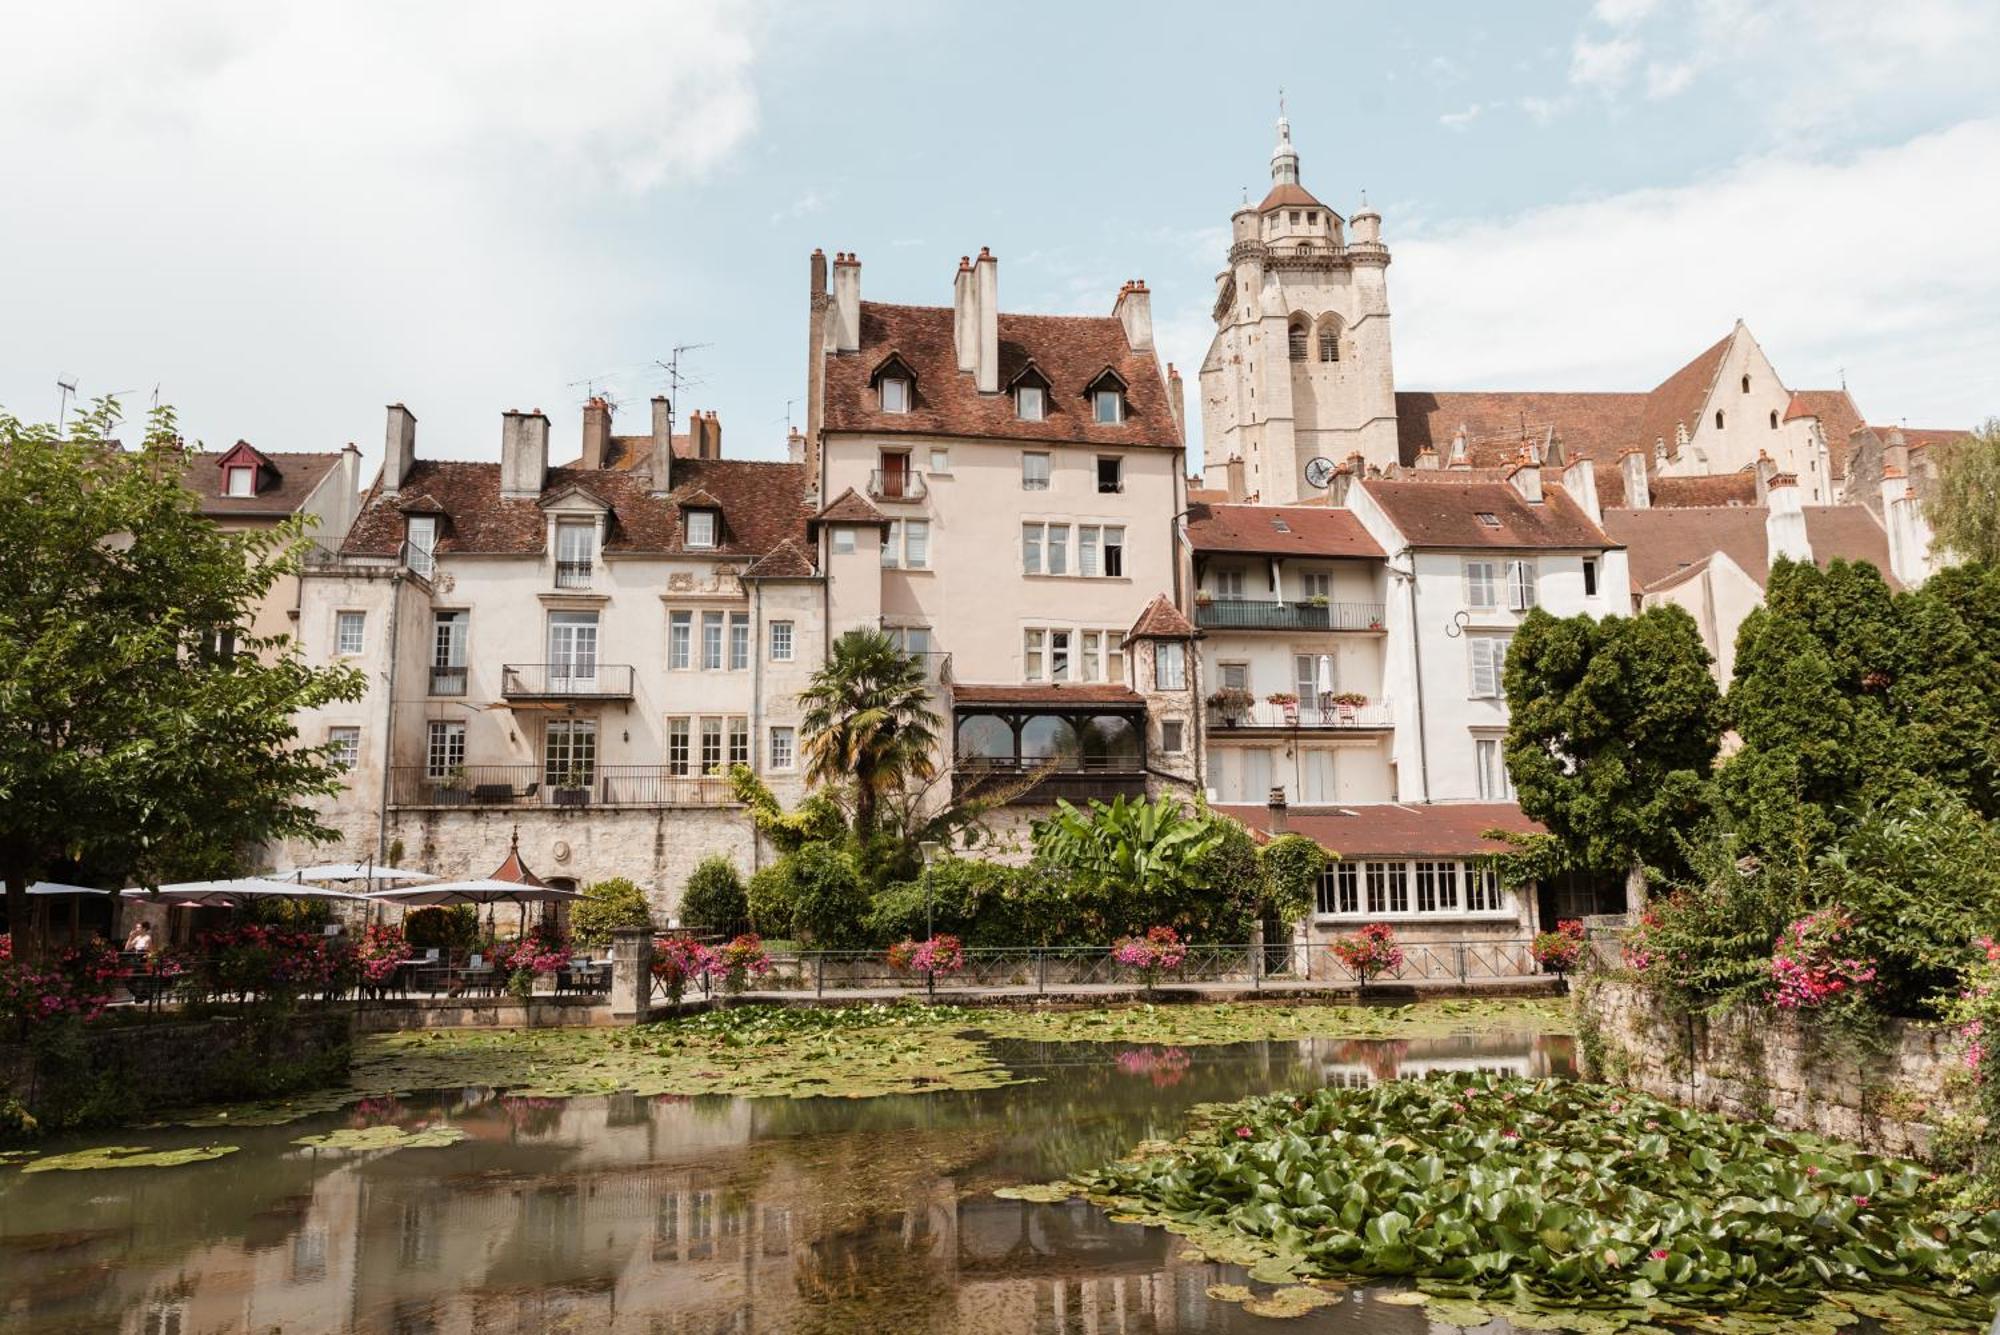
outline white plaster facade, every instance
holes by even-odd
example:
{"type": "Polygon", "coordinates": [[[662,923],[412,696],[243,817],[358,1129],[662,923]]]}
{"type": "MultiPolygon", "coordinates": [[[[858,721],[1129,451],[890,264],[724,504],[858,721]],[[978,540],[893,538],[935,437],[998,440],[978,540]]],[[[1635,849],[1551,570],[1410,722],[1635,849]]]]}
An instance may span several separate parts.
{"type": "Polygon", "coordinates": [[[1817,416],[1794,411],[1794,397],[1746,325],[1739,319],[1732,330],[1708,391],[1692,421],[1675,422],[1676,438],[1645,443],[1649,447],[1666,446],[1657,470],[1670,477],[1728,474],[1757,467],[1760,456],[1768,456],[1779,472],[1796,475],[1804,504],[1829,505],[1842,499],[1833,471],[1829,447],[1817,416]]]}

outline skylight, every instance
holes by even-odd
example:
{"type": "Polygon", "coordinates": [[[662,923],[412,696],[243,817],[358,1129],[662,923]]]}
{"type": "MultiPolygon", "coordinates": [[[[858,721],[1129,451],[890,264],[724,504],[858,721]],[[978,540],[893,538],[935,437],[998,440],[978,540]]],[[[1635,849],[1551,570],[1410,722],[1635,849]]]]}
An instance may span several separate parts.
{"type": "Polygon", "coordinates": [[[1281,517],[1274,516],[1271,521],[1274,528],[1277,532],[1288,533],[1291,531],[1285,520],[1281,517]]]}
{"type": "Polygon", "coordinates": [[[1476,512],[1476,517],[1483,526],[1497,528],[1501,525],[1498,516],[1491,512],[1476,512]]]}

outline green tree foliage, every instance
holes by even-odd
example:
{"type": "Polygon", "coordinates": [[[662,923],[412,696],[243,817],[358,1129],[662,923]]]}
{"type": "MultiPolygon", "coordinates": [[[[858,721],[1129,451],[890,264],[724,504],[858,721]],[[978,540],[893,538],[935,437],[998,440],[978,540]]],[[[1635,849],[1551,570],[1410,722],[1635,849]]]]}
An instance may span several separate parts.
{"type": "Polygon", "coordinates": [[[1809,900],[1804,869],[1783,861],[1765,863],[1741,852],[1741,842],[1711,821],[1690,846],[1691,869],[1683,884],[1647,905],[1639,931],[1628,940],[1628,962],[1639,968],[1647,982],[1683,1009],[1725,1008],[1739,1003],[1762,1001],[1770,992],[1772,947],[1782,929],[1806,910],[1809,900]]]}
{"type": "Polygon", "coordinates": [[[1622,872],[1634,865],[1679,868],[1685,864],[1676,833],[1688,828],[1705,808],[1704,788],[1721,736],[1721,700],[1695,622],[1683,609],[1667,605],[1630,618],[1554,617],[1538,609],[1528,614],[1506,657],[1505,682],[1511,717],[1504,755],[1523,810],[1561,839],[1575,865],[1602,872],[1622,872]]]}
{"type": "Polygon", "coordinates": [[[1254,837],[1243,824],[1210,811],[1199,806],[1195,815],[1215,833],[1215,842],[1195,859],[1193,880],[1184,894],[1165,905],[1163,913],[1144,903],[1133,904],[1126,916],[1129,923],[1112,934],[1117,936],[1158,922],[1174,927],[1184,939],[1232,943],[1247,942],[1265,909],[1267,896],[1265,874],[1254,837]]]}
{"type": "Polygon", "coordinates": [[[728,776],[735,799],[747,808],[759,832],[782,854],[793,853],[810,842],[842,842],[848,835],[845,812],[826,788],[808,795],[800,805],[789,812],[785,811],[769,788],[746,764],[731,766],[728,776]]]}
{"type": "Polygon", "coordinates": [[[766,939],[790,939],[794,932],[795,900],[793,877],[793,861],[797,854],[786,854],[754,872],[746,888],[746,901],[752,929],[766,939]]]}
{"type": "Polygon", "coordinates": [[[1164,795],[1152,802],[1119,797],[1109,804],[1092,800],[1087,811],[1059,799],[1055,815],[1034,824],[1033,835],[1037,855],[1081,878],[1128,885],[1144,900],[1169,900],[1179,897],[1196,884],[1199,860],[1222,841],[1222,828],[1206,812],[1192,813],[1174,798],[1164,795]]]}
{"type": "Polygon", "coordinates": [[[432,906],[410,910],[403,918],[404,938],[417,950],[437,949],[443,952],[470,949],[479,938],[478,911],[472,905],[432,906]]]}
{"type": "Polygon", "coordinates": [[[798,698],[803,707],[802,746],[808,778],[816,783],[851,785],[855,832],[864,842],[877,830],[877,809],[885,794],[902,788],[907,781],[933,778],[939,721],[921,663],[905,653],[884,633],[859,629],[848,631],[834,641],[829,659],[798,698]]]}
{"type": "Polygon", "coordinates": [[[791,928],[797,936],[815,947],[832,950],[867,945],[865,923],[871,905],[852,856],[827,844],[808,845],[783,861],[788,868],[787,889],[791,903],[791,928]]]}
{"type": "Polygon", "coordinates": [[[153,412],[141,448],[127,452],[102,444],[116,429],[115,406],[104,400],[79,420],[70,439],[0,413],[0,862],[12,924],[31,922],[25,887],[57,861],[82,862],[113,878],[147,881],[232,872],[246,847],[274,838],[330,839],[310,800],[339,792],[343,781],[329,746],[302,745],[295,722],[301,711],[361,696],[364,678],[350,668],[309,669],[284,638],[262,639],[249,633],[258,605],[280,574],[294,567],[304,528],[293,522],[266,531],[225,533],[200,514],[194,495],[180,483],[186,464],[168,409],[153,412]],[[236,653],[217,651],[233,637],[236,653]]]}
{"type": "Polygon", "coordinates": [[[1151,802],[1120,798],[1109,804],[1093,801],[1087,811],[1059,801],[1056,815],[1034,824],[1035,880],[1022,892],[1024,928],[1038,935],[1073,942],[1103,942],[1156,925],[1173,926],[1185,939],[1244,941],[1264,899],[1264,881],[1254,841],[1244,827],[1201,806],[1187,807],[1168,795],[1151,802]]]}
{"type": "Polygon", "coordinates": [[[749,929],[749,904],[742,881],[733,862],[724,855],[711,855],[698,864],[687,882],[679,907],[679,919],[685,925],[705,928],[731,939],[749,929]]]}
{"type": "Polygon", "coordinates": [[[584,898],[574,903],[570,909],[569,918],[572,935],[578,944],[595,949],[610,945],[613,932],[620,929],[649,929],[653,926],[650,906],[642,890],[628,878],[614,877],[589,885],[584,892],[584,898]]]}
{"type": "Polygon", "coordinates": [[[2000,567],[2000,419],[1990,419],[1968,438],[1949,446],[1931,448],[1942,458],[1934,489],[1923,507],[1937,544],[1964,561],[2000,567]]]}
{"type": "Polygon", "coordinates": [[[1029,893],[1030,875],[1025,869],[968,857],[945,857],[924,868],[916,879],[893,884],[874,895],[868,922],[870,935],[879,943],[924,937],[927,921],[933,934],[953,934],[969,945],[1021,945],[1022,902],[1029,893]]]}
{"type": "Polygon", "coordinates": [[[1274,839],[1259,851],[1264,889],[1264,911],[1282,923],[1295,925],[1314,908],[1320,878],[1330,865],[1331,859],[1315,840],[1289,832],[1274,839]]]}

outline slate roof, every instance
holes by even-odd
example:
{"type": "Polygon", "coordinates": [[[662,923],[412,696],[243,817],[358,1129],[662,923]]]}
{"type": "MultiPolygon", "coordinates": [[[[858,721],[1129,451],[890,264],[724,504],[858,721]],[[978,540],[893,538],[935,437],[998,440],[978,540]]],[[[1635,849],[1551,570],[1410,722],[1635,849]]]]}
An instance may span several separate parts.
{"type": "Polygon", "coordinates": [[[540,497],[515,499],[500,496],[500,464],[487,462],[415,460],[397,499],[383,498],[378,475],[342,548],[345,555],[395,556],[404,537],[407,498],[423,498],[442,515],[437,554],[537,555],[545,549],[546,516],[539,501],[576,487],[601,500],[610,512],[604,552],[627,553],[756,556],[804,535],[806,478],[803,464],[710,459],[676,461],[673,492],[664,498],[651,496],[648,475],[620,470],[548,469],[540,497]],[[723,520],[717,547],[689,549],[684,546],[682,507],[690,502],[720,508],[723,520]]]}
{"type": "Polygon", "coordinates": [[[1543,503],[1531,504],[1507,482],[1411,481],[1371,479],[1356,483],[1376,502],[1413,548],[1598,549],[1617,546],[1561,488],[1545,486],[1543,503]],[[1498,523],[1489,526],[1477,516],[1490,513],[1498,523]]]}
{"type": "MultiPolygon", "coordinates": [[[[1767,507],[1753,505],[1670,509],[1614,509],[1605,511],[1605,529],[1626,546],[1633,587],[1642,590],[1664,585],[1718,551],[1726,555],[1761,587],[1769,579],[1767,507]]],[[[1897,585],[1890,570],[1887,534],[1871,512],[1861,505],[1803,506],[1808,540],[1816,563],[1824,568],[1834,557],[1873,563],[1893,588],[1897,585]]]]}
{"type": "Polygon", "coordinates": [[[1188,530],[1190,544],[1198,552],[1232,552],[1279,556],[1384,558],[1385,554],[1351,511],[1324,507],[1192,504],[1189,511],[1188,530]]]}
{"type": "MultiPolygon", "coordinates": [[[[1457,857],[1507,852],[1512,847],[1503,840],[1486,838],[1486,831],[1497,829],[1517,834],[1545,833],[1543,825],[1525,816],[1516,803],[1477,802],[1417,804],[1387,803],[1321,807],[1289,806],[1286,812],[1287,831],[1307,836],[1347,860],[1372,856],[1457,857]]],[[[1270,812],[1267,805],[1219,804],[1214,809],[1246,825],[1263,843],[1270,838],[1270,812]]]]}
{"type": "Polygon", "coordinates": [[[250,447],[262,462],[267,475],[259,495],[251,497],[230,497],[221,495],[225,482],[220,465],[223,459],[248,443],[240,442],[226,451],[188,451],[183,483],[199,500],[201,513],[216,518],[245,518],[282,517],[295,513],[340,459],[340,452],[264,452],[250,447]]]}
{"type": "Polygon", "coordinates": [[[1122,323],[1114,317],[999,314],[999,385],[1007,385],[1031,360],[1051,384],[1044,421],[1020,421],[1011,394],[979,394],[973,375],[958,370],[953,333],[954,309],[861,302],[860,351],[830,355],[826,361],[824,428],[830,431],[937,434],[1115,446],[1180,447],[1160,366],[1151,352],[1129,348],[1122,323]],[[880,413],[871,377],[891,354],[900,359],[915,377],[911,408],[907,413],[880,413]],[[1097,424],[1086,391],[1109,368],[1125,383],[1126,419],[1116,424],[1097,424]]]}
{"type": "Polygon", "coordinates": [[[1187,639],[1196,637],[1196,629],[1183,613],[1163,594],[1157,594],[1149,603],[1124,637],[1127,641],[1139,639],[1187,639]]]}

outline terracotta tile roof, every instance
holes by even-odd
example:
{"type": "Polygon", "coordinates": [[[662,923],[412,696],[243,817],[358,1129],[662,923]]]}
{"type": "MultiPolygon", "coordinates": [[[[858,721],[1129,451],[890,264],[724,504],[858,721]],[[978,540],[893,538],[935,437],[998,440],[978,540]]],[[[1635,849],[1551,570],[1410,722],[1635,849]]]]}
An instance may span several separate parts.
{"type": "Polygon", "coordinates": [[[1730,332],[1655,387],[1647,396],[1647,404],[1638,424],[1638,439],[1626,442],[1651,452],[1657,442],[1663,440],[1670,455],[1677,452],[1677,428],[1684,424],[1690,436],[1698,430],[1702,413],[1729,347],[1737,334],[1733,327],[1730,332]]]}
{"type": "Polygon", "coordinates": [[[199,499],[202,514],[217,518],[283,517],[294,513],[339,461],[340,452],[262,452],[242,441],[228,451],[189,451],[182,484],[199,499]],[[251,497],[229,497],[221,494],[225,484],[221,466],[223,460],[243,448],[256,456],[265,470],[258,495],[251,497]]]}
{"type": "Polygon", "coordinates": [[[1162,639],[1186,639],[1195,637],[1196,631],[1185,615],[1163,594],[1157,594],[1149,603],[1124,637],[1128,641],[1145,638],[1162,639]]]}
{"type": "MultiPolygon", "coordinates": [[[[602,500],[610,512],[605,552],[684,554],[682,506],[690,501],[717,506],[723,515],[718,547],[691,550],[698,555],[747,556],[764,554],[785,541],[803,538],[805,517],[805,467],[788,463],[712,459],[678,461],[674,467],[675,489],[665,498],[651,496],[648,475],[617,470],[548,469],[541,498],[502,498],[499,463],[419,460],[413,464],[400,495],[423,498],[442,516],[437,553],[536,555],[545,547],[545,514],[539,502],[575,487],[602,500]]],[[[381,498],[379,476],[342,548],[349,555],[395,556],[406,532],[402,501],[381,498]]]]}
{"type": "MultiPolygon", "coordinates": [[[[1768,578],[1767,506],[1726,506],[1671,509],[1614,509],[1605,511],[1605,528],[1627,548],[1632,584],[1637,589],[1670,586],[1671,578],[1720,551],[1762,587],[1768,578]]],[[[1824,567],[1834,558],[1869,561],[1893,585],[1885,530],[1866,508],[1859,505],[1803,506],[1808,540],[1816,563],[1824,567]]]]}
{"type": "Polygon", "coordinates": [[[1118,318],[999,314],[999,384],[1006,385],[1031,359],[1051,383],[1045,420],[1020,421],[1008,393],[980,394],[971,375],[957,370],[952,308],[861,303],[860,351],[827,357],[824,420],[825,430],[940,434],[1103,445],[1173,447],[1180,445],[1160,367],[1151,353],[1131,350],[1118,318]],[[871,375],[892,353],[906,364],[916,379],[910,411],[898,414],[879,413],[871,375]],[[1097,424],[1085,391],[1109,368],[1126,386],[1126,417],[1118,424],[1097,424]]]}
{"type": "Polygon", "coordinates": [[[787,539],[753,563],[742,573],[744,578],[760,578],[769,579],[814,577],[817,573],[811,558],[797,541],[787,539]]]}
{"type": "Polygon", "coordinates": [[[953,686],[953,698],[956,705],[1110,705],[1143,707],[1144,698],[1126,685],[1099,683],[1049,683],[1025,685],[1003,685],[965,684],[953,686]]]}
{"type": "Polygon", "coordinates": [[[1216,504],[1229,503],[1228,490],[1220,488],[1210,489],[1197,486],[1190,486],[1186,493],[1189,503],[1216,504]]]}
{"type": "Polygon", "coordinates": [[[887,516],[850,486],[842,494],[811,517],[809,529],[825,523],[873,524],[886,528],[890,522],[887,516]]]}
{"type": "Polygon", "coordinates": [[[1274,208],[1293,207],[1305,207],[1322,208],[1326,207],[1301,185],[1293,182],[1288,182],[1274,185],[1257,207],[1260,212],[1267,212],[1274,208]]]}
{"type": "MultiPolygon", "coordinates": [[[[1286,813],[1287,831],[1309,837],[1348,860],[1374,856],[1457,857],[1506,852],[1512,847],[1504,841],[1485,837],[1490,829],[1525,835],[1546,832],[1541,824],[1525,816],[1517,804],[1481,802],[1417,804],[1384,803],[1331,807],[1290,806],[1286,813]]],[[[1214,809],[1244,824],[1264,843],[1270,836],[1270,810],[1266,805],[1222,804],[1214,809]]]]}
{"type": "Polygon", "coordinates": [[[1795,390],[1784,420],[1792,420],[1796,416],[1812,416],[1818,418],[1829,449],[1829,469],[1834,478],[1845,478],[1850,450],[1850,439],[1856,430],[1864,425],[1863,418],[1846,389],[1795,390]]]}
{"type": "Polygon", "coordinates": [[[1643,443],[1637,438],[1648,395],[1641,393],[1604,392],[1457,392],[1399,391],[1396,395],[1400,460],[1411,467],[1426,445],[1437,453],[1441,467],[1449,461],[1452,442],[1461,425],[1466,429],[1469,460],[1475,467],[1492,468],[1511,462],[1527,439],[1540,442],[1552,426],[1569,453],[1589,455],[1596,462],[1600,494],[1621,450],[1643,443]]]}
{"type": "Polygon", "coordinates": [[[1923,449],[1935,445],[1955,443],[1973,433],[1967,429],[1933,429],[1898,427],[1878,427],[1871,428],[1885,441],[1891,431],[1900,432],[1906,445],[1912,449],[1923,449]]]}
{"type": "Polygon", "coordinates": [[[518,832],[510,837],[510,847],[507,857],[488,879],[516,883],[532,887],[547,888],[546,883],[528,868],[520,854],[518,846],[518,832]]]}
{"type": "Polygon", "coordinates": [[[1371,479],[1358,483],[1379,506],[1414,548],[1599,549],[1616,545],[1561,488],[1545,487],[1542,504],[1530,504],[1507,482],[1408,481],[1371,479]],[[1497,523],[1489,525],[1478,517],[1481,513],[1492,515],[1497,523]]]}
{"type": "Polygon", "coordinates": [[[1740,470],[1736,473],[1683,476],[1656,475],[1649,480],[1649,495],[1652,506],[1663,508],[1704,507],[1756,505],[1756,477],[1753,471],[1740,470]]]}
{"type": "Polygon", "coordinates": [[[1385,555],[1350,510],[1323,507],[1228,505],[1191,505],[1187,531],[1194,550],[1251,553],[1264,555],[1381,558],[1385,555]]]}

